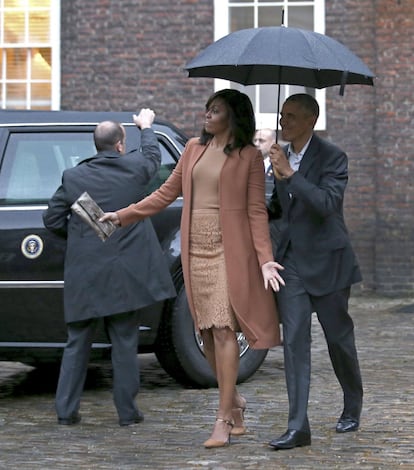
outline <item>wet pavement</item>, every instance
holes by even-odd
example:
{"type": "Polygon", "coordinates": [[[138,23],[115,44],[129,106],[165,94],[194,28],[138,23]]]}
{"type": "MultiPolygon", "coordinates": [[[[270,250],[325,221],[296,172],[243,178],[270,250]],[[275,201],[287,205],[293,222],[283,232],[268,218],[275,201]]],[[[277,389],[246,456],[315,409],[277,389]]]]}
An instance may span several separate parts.
{"type": "Polygon", "coordinates": [[[42,372],[21,364],[0,362],[0,469],[36,470],[41,469],[166,469],[170,470],[205,469],[217,470],[254,469],[272,470],[281,469],[414,469],[414,298],[395,299],[363,296],[356,296],[351,299],[350,311],[355,321],[357,344],[365,389],[364,403],[360,431],[347,434],[336,434],[335,424],[342,410],[341,391],[333,373],[320,326],[314,317],[312,352],[312,376],[309,415],[312,431],[312,446],[275,452],[267,446],[267,442],[285,432],[287,417],[287,400],[283,371],[283,355],[280,347],[271,350],[259,371],[239,388],[248,401],[246,415],[248,434],[232,439],[230,447],[214,450],[203,449],[202,444],[209,436],[213,424],[217,399],[217,389],[200,390],[184,388],[165,374],[152,354],[141,355],[142,386],[138,399],[139,406],[145,414],[145,422],[133,427],[119,427],[111,395],[111,370],[109,364],[92,365],[81,405],[82,422],[75,426],[57,426],[54,411],[54,393],[57,371],[42,372]]]}

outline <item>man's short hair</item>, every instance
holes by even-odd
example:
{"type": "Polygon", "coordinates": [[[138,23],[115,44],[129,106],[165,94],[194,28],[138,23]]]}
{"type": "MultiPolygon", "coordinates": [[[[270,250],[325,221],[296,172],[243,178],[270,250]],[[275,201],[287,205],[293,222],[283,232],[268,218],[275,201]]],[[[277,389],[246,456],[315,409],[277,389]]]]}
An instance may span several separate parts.
{"type": "Polygon", "coordinates": [[[288,97],[285,102],[296,102],[300,104],[305,110],[309,112],[312,116],[319,117],[319,107],[318,103],[314,97],[308,94],[302,93],[298,93],[288,97]]]}
{"type": "Polygon", "coordinates": [[[94,141],[97,151],[113,150],[117,142],[124,140],[124,131],[123,127],[120,123],[113,121],[103,121],[95,127],[94,136],[94,141]]]}

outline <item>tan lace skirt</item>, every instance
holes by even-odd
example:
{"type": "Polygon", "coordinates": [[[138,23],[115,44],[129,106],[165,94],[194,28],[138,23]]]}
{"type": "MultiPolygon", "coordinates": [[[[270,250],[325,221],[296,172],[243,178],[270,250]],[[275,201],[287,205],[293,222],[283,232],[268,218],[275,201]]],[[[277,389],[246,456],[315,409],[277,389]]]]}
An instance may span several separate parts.
{"type": "Polygon", "coordinates": [[[192,211],[190,231],[190,247],[189,254],[191,287],[198,329],[230,327],[234,331],[239,331],[239,326],[229,299],[224,256],[218,210],[198,209],[192,211]]]}

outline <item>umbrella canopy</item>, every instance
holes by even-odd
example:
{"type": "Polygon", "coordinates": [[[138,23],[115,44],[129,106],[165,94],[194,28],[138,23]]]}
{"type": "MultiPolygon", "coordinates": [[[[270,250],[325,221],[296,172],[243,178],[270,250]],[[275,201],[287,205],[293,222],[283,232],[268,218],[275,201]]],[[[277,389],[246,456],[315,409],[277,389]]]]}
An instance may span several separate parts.
{"type": "Polygon", "coordinates": [[[245,85],[272,84],[281,84],[300,85],[318,89],[336,85],[342,85],[342,93],[344,84],[360,84],[373,85],[373,74],[363,62],[344,45],[326,35],[296,28],[280,26],[244,29],[233,32],[211,44],[185,65],[185,69],[189,72],[189,77],[208,77],[225,79],[245,85]]]}

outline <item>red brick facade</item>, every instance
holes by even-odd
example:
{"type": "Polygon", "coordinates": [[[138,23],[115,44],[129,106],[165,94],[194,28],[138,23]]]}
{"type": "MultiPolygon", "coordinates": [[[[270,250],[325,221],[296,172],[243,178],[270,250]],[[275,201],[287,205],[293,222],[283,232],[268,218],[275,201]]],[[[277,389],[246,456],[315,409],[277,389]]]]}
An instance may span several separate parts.
{"type": "MultiPolygon", "coordinates": [[[[350,160],[345,212],[352,239],[361,264],[364,280],[359,289],[374,290],[387,295],[414,294],[414,210],[413,206],[414,132],[414,101],[412,89],[414,70],[414,1],[408,0],[326,0],[326,33],[343,43],[360,56],[377,76],[375,87],[346,86],[344,98],[339,96],[337,87],[327,90],[327,129],[323,136],[346,149],[350,160]]],[[[61,70],[62,76],[61,109],[135,110],[143,106],[152,106],[160,116],[171,121],[190,135],[199,134],[204,103],[213,89],[213,79],[189,79],[183,68],[185,63],[213,40],[213,0],[87,0],[61,1],[61,70]]]]}

